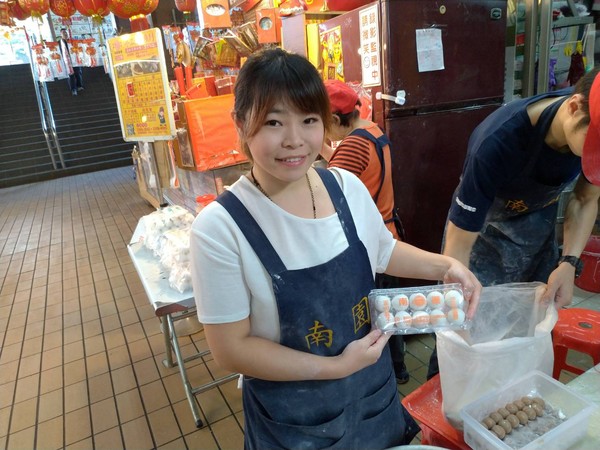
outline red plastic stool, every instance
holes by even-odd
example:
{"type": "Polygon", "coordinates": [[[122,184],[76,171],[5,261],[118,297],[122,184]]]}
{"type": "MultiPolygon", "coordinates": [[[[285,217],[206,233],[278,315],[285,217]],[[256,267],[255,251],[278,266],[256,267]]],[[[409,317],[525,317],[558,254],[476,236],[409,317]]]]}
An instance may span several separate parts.
{"type": "Polygon", "coordinates": [[[447,421],[442,409],[442,394],[439,376],[438,374],[417,389],[402,399],[402,403],[415,420],[419,422],[422,432],[421,443],[424,445],[430,445],[459,450],[470,450],[470,448],[465,442],[463,436],[463,432],[456,429],[447,421]]]}
{"type": "Polygon", "coordinates": [[[600,363],[600,312],[581,308],[571,308],[567,309],[561,309],[558,314],[559,318],[552,332],[554,353],[554,361],[553,378],[558,380],[562,370],[566,370],[576,374],[583,374],[584,370],[574,366],[570,365],[566,362],[568,350],[575,350],[590,355],[595,365],[600,363]]]}

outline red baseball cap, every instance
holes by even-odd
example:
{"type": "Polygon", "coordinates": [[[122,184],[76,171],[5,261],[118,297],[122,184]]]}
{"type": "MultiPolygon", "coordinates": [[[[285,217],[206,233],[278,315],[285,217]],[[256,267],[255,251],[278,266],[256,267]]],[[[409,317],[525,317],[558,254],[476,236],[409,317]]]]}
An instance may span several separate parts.
{"type": "Polygon", "coordinates": [[[590,122],[583,148],[582,159],[582,170],[587,180],[595,185],[600,185],[600,74],[596,75],[590,91],[588,102],[589,106],[590,122]]]}
{"type": "Polygon", "coordinates": [[[324,83],[329,97],[332,113],[348,114],[354,110],[359,100],[358,95],[352,88],[345,83],[338,80],[326,80],[324,83]]]}

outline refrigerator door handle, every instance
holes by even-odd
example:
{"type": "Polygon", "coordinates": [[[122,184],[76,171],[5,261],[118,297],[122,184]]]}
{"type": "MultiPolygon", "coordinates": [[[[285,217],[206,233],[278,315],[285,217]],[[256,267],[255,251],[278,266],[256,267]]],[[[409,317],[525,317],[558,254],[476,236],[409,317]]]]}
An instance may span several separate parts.
{"type": "Polygon", "coordinates": [[[404,90],[401,90],[397,91],[396,96],[393,96],[388,94],[384,94],[380,92],[376,92],[376,99],[379,100],[383,99],[387,100],[392,101],[399,105],[404,105],[406,100],[406,93],[404,90]]]}

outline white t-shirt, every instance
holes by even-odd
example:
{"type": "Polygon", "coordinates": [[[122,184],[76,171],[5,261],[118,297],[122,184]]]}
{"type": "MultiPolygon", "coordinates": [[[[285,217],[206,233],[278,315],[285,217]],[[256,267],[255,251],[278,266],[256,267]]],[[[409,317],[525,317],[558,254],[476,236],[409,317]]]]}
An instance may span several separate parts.
{"type": "MultiPolygon", "coordinates": [[[[192,282],[200,322],[207,324],[231,323],[250,317],[252,335],[279,342],[279,319],[271,279],[244,235],[228,213],[219,203],[213,202],[203,209],[193,223],[191,233],[192,282]]],[[[336,212],[327,218],[309,219],[297,217],[285,211],[263,195],[247,177],[243,176],[229,188],[244,205],[262,229],[287,269],[294,270],[315,266],[329,261],[347,248],[348,243],[336,212]]],[[[383,272],[387,267],[395,242],[363,183],[354,175],[342,169],[332,168],[332,172],[339,183],[346,198],[355,223],[358,235],[367,250],[372,272],[383,272]]],[[[344,283],[342,279],[323,282],[344,283]]],[[[306,301],[319,301],[307,297],[306,301]]]]}

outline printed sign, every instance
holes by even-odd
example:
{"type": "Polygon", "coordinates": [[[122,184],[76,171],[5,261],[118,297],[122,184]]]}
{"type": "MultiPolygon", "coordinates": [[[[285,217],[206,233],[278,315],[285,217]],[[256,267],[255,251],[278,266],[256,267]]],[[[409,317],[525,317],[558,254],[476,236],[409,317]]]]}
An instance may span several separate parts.
{"type": "Polygon", "coordinates": [[[175,127],[168,83],[162,39],[158,27],[109,39],[108,45],[112,71],[113,84],[115,89],[124,141],[145,141],[166,140],[173,139],[175,127]]]}
{"type": "Polygon", "coordinates": [[[361,56],[362,60],[361,65],[363,85],[365,87],[381,85],[381,69],[380,50],[379,29],[377,5],[360,10],[360,36],[361,56]]]}
{"type": "Polygon", "coordinates": [[[427,29],[420,29],[416,30],[416,41],[418,65],[419,72],[435,71],[444,69],[444,56],[441,30],[437,28],[429,28],[427,29]]]}

